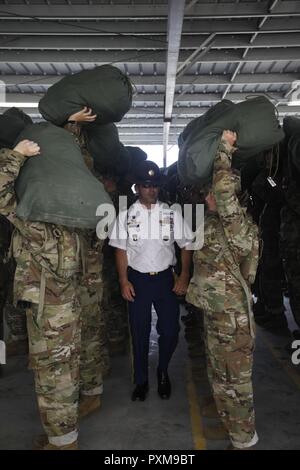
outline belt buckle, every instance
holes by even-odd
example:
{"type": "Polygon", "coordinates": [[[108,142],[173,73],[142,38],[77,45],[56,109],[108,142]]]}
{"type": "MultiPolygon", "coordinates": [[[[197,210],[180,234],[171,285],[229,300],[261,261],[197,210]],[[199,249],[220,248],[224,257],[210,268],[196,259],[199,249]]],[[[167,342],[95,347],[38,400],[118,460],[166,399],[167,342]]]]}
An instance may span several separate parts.
{"type": "Polygon", "coordinates": [[[156,272],[149,272],[150,277],[151,276],[159,274],[156,272]]]}

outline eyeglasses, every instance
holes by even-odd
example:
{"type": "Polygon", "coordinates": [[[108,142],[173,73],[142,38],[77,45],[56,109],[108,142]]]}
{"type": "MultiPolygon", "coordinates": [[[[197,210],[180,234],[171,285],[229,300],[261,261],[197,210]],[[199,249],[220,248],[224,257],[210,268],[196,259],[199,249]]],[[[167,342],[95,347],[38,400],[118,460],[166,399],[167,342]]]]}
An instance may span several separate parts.
{"type": "Polygon", "coordinates": [[[142,188],[148,189],[149,188],[158,188],[159,186],[160,185],[150,183],[146,183],[141,185],[142,187],[142,188]]]}

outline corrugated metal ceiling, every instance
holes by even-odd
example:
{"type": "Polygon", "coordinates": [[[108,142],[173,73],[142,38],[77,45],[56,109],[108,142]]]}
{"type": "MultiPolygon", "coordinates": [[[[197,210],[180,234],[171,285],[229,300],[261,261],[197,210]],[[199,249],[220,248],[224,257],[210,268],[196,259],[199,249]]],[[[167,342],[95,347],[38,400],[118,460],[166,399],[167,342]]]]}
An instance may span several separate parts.
{"type": "MultiPolygon", "coordinates": [[[[129,144],[161,144],[164,140],[164,133],[169,132],[168,143],[173,144],[184,126],[193,118],[202,114],[212,105],[224,98],[237,102],[255,94],[267,94],[276,105],[280,116],[287,114],[300,115],[300,106],[288,106],[300,79],[300,2],[287,0],[255,1],[211,0],[199,1],[189,0],[185,1],[181,40],[173,83],[167,63],[171,56],[166,36],[176,32],[176,19],[170,22],[170,11],[174,12],[183,1],[177,0],[168,1],[142,0],[127,1],[67,0],[0,0],[0,78],[6,84],[7,101],[21,103],[37,103],[48,87],[63,76],[106,63],[113,63],[130,77],[136,88],[133,107],[118,126],[122,141],[129,144]],[[174,92],[174,104],[171,110],[172,120],[167,130],[163,125],[166,120],[165,95],[174,92]]],[[[40,118],[36,107],[25,109],[36,121],[40,118]]]]}

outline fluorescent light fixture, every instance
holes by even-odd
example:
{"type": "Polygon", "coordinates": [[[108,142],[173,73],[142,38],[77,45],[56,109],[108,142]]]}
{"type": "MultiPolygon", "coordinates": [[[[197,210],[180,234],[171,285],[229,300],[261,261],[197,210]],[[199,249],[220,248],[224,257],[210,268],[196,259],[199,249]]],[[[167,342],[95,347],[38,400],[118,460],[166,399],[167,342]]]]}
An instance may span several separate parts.
{"type": "Polygon", "coordinates": [[[290,106],[300,106],[300,100],[293,100],[287,103],[289,107],[290,106]]]}
{"type": "Polygon", "coordinates": [[[38,108],[38,102],[31,102],[33,103],[27,102],[0,102],[0,107],[10,108],[10,107],[29,108],[38,108]]]}

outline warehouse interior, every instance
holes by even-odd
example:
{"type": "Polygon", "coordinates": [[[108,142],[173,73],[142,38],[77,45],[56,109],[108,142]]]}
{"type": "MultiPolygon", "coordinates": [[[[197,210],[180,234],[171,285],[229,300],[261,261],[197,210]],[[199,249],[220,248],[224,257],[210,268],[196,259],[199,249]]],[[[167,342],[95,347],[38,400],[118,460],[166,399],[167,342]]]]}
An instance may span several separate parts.
{"type": "MultiPolygon", "coordinates": [[[[294,0],[43,0],[0,0],[0,114],[12,106],[20,108],[36,122],[43,121],[37,105],[49,87],[66,76],[104,64],[112,64],[128,76],[134,87],[132,107],[117,124],[120,140],[124,145],[141,146],[160,145],[163,167],[169,166],[169,150],[176,148],[179,135],[191,120],[202,115],[214,105],[224,99],[237,103],[256,96],[266,96],[276,107],[280,123],[285,116],[300,117],[300,1],[294,0]]],[[[112,357],[110,374],[105,381],[102,406],[99,412],[81,421],[79,441],[80,449],[125,450],[220,450],[226,448],[228,441],[206,439],[204,429],[209,424],[218,422],[201,416],[203,401],[209,393],[203,344],[195,345],[195,337],[201,334],[201,326],[193,333],[184,320],[186,312],[182,304],[180,341],[170,368],[173,391],[171,400],[160,400],[156,392],[155,372],[157,357],[157,336],[153,317],[150,347],[150,393],[145,403],[130,402],[131,384],[130,347],[123,356],[112,357]]],[[[257,325],[257,339],[254,357],[254,376],[253,380],[257,430],[260,439],[255,448],[259,450],[300,450],[300,365],[291,362],[293,333],[297,328],[286,295],[285,302],[289,331],[272,333],[257,325]]],[[[0,449],[31,449],[33,436],[42,432],[35,398],[32,372],[27,369],[29,357],[25,354],[8,359],[7,364],[1,367],[0,386],[0,417],[5,426],[0,426],[0,449]]]]}
{"type": "MultiPolygon", "coordinates": [[[[107,63],[115,65],[127,75],[134,85],[135,91],[132,107],[118,125],[121,140],[124,144],[163,145],[165,156],[168,146],[176,145],[179,134],[192,119],[201,115],[211,106],[226,98],[236,103],[254,95],[266,94],[276,106],[280,117],[284,115],[299,115],[299,85],[300,47],[299,24],[300,2],[287,0],[245,1],[127,1],[113,2],[109,1],[41,0],[2,0],[0,14],[0,74],[5,86],[6,102],[19,104],[35,120],[41,119],[37,109],[37,103],[49,87],[66,75],[107,63]]],[[[1,103],[2,111],[7,108],[1,103]]]]}

